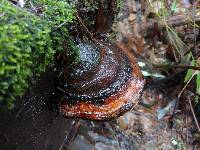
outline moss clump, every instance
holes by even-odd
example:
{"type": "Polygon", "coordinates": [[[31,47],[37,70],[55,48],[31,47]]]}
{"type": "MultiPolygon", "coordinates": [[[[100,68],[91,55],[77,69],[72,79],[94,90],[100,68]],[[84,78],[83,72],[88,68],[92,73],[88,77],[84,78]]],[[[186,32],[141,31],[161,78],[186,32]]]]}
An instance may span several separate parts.
{"type": "Polygon", "coordinates": [[[43,8],[43,13],[42,11],[41,17],[48,21],[50,26],[51,26],[51,33],[53,49],[57,52],[55,53],[60,53],[64,52],[65,53],[69,53],[70,55],[68,58],[71,63],[69,64],[73,64],[78,62],[78,60],[79,52],[73,39],[73,35],[71,35],[69,30],[74,26],[76,19],[75,15],[76,11],[76,2],[71,2],[68,0],[56,0],[58,1],[52,0],[40,0],[40,4],[43,8]]]}
{"type": "Polygon", "coordinates": [[[55,0],[41,0],[42,5],[44,9],[43,10],[42,17],[49,22],[50,25],[52,30],[51,35],[52,36],[53,48],[57,51],[63,51],[63,44],[67,44],[66,43],[62,43],[67,39],[70,39],[70,37],[68,29],[70,25],[69,24],[73,23],[73,22],[75,19],[75,6],[72,4],[63,0],[53,1],[55,0]]]}
{"type": "MultiPolygon", "coordinates": [[[[79,11],[80,15],[87,27],[93,31],[95,28],[95,17],[99,7],[99,1],[77,0],[79,1],[63,0],[33,0],[27,1],[26,6],[27,10],[31,11],[34,14],[32,14],[25,10],[19,8],[12,4],[7,0],[1,0],[0,3],[0,109],[5,108],[12,108],[15,100],[17,97],[22,95],[28,86],[28,81],[31,77],[39,75],[52,61],[55,53],[62,53],[62,52],[70,54],[69,61],[76,63],[78,60],[79,53],[73,38],[75,37],[74,33],[78,33],[79,28],[81,28],[79,21],[75,19],[75,13],[79,11]],[[32,10],[32,3],[34,6],[34,10],[32,10]],[[73,32],[76,27],[77,32],[73,32]],[[29,2],[31,2],[31,6],[29,6],[29,2]]],[[[105,8],[107,8],[107,3],[105,3],[105,8]]]]}
{"type": "Polygon", "coordinates": [[[41,4],[43,8],[42,12],[43,11],[42,15],[49,23],[53,28],[57,28],[68,25],[68,24],[73,22],[75,14],[75,5],[72,3],[68,2],[64,0],[40,0],[40,4],[41,4]]]}
{"type": "Polygon", "coordinates": [[[117,0],[117,8],[119,12],[122,7],[124,2],[124,1],[125,0],[117,0]]]}
{"type": "Polygon", "coordinates": [[[2,0],[0,3],[0,110],[6,107],[10,110],[13,106],[13,102],[17,97],[22,95],[26,89],[28,85],[28,79],[34,75],[38,75],[45,70],[46,66],[52,61],[54,52],[52,48],[50,34],[51,30],[50,30],[48,22],[42,20],[38,17],[31,14],[14,6],[6,0],[2,0]]]}

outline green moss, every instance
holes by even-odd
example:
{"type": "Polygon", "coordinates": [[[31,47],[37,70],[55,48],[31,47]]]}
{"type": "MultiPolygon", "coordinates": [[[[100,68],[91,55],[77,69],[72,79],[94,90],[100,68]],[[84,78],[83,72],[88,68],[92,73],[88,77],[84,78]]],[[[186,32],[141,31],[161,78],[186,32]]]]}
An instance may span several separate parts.
{"type": "Polygon", "coordinates": [[[80,1],[76,4],[77,8],[78,13],[79,11],[79,15],[84,21],[84,23],[89,30],[94,30],[95,20],[95,16],[96,12],[98,9],[99,1],[95,0],[83,0],[81,1],[80,1]]]}
{"type": "Polygon", "coordinates": [[[71,52],[71,59],[72,63],[76,63],[78,61],[79,51],[78,53],[78,48],[76,48],[76,44],[74,43],[72,38],[70,34],[69,33],[69,29],[76,20],[75,13],[76,11],[75,2],[69,2],[65,0],[56,0],[58,1],[52,0],[40,0],[40,4],[42,5],[43,9],[42,17],[49,22],[50,25],[52,30],[51,31],[52,42],[53,48],[56,52],[62,52],[66,49],[63,48],[68,48],[71,52]]]}
{"type": "MultiPolygon", "coordinates": [[[[51,62],[53,62],[53,58],[55,53],[64,51],[64,47],[69,47],[72,51],[72,59],[75,63],[78,59],[78,51],[70,35],[68,29],[71,25],[75,19],[75,3],[70,2],[65,0],[29,0],[35,6],[34,9],[40,9],[40,13],[32,14],[24,10],[17,7],[6,0],[1,0],[0,3],[0,109],[6,108],[10,109],[14,106],[14,102],[16,98],[22,95],[28,87],[28,80],[33,77],[40,75],[51,62]]],[[[26,2],[26,8],[31,11],[30,3],[26,2]]]]}
{"type": "MultiPolygon", "coordinates": [[[[0,109],[6,108],[11,109],[14,105],[16,98],[22,95],[28,87],[28,80],[35,76],[39,76],[52,61],[55,53],[59,53],[66,52],[66,49],[70,50],[70,61],[74,63],[78,62],[79,58],[79,52],[74,41],[73,28],[71,27],[80,27],[79,21],[76,18],[76,12],[80,12],[80,16],[88,28],[93,30],[95,22],[95,15],[97,11],[99,1],[87,0],[82,1],[80,0],[76,1],[66,0],[29,0],[26,4],[26,8],[35,14],[30,13],[24,9],[20,9],[6,0],[0,0],[0,109]],[[36,12],[32,10],[32,3],[37,11],[36,12]]],[[[117,0],[118,2],[123,0],[117,0]]]]}
{"type": "Polygon", "coordinates": [[[19,9],[11,4],[6,0],[2,0],[0,3],[0,107],[2,110],[5,106],[10,110],[13,106],[13,102],[17,97],[22,95],[28,86],[28,79],[34,75],[38,75],[45,70],[46,66],[52,61],[54,52],[51,45],[50,30],[48,22],[41,20],[40,18],[33,15],[24,10],[19,9]]]}
{"type": "Polygon", "coordinates": [[[64,0],[40,0],[41,5],[42,3],[43,11],[43,17],[47,20],[48,20],[51,26],[51,27],[56,28],[60,28],[58,27],[69,25],[67,24],[72,23],[75,17],[75,5],[64,0]]]}
{"type": "Polygon", "coordinates": [[[118,11],[121,9],[124,3],[124,0],[117,0],[117,7],[118,11]]]}

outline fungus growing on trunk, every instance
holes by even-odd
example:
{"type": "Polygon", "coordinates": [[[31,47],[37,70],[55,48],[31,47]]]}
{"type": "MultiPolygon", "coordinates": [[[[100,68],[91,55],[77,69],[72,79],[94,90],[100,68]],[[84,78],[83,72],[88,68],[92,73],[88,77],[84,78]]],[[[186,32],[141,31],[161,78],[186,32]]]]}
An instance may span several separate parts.
{"type": "Polygon", "coordinates": [[[106,1],[98,1],[98,8],[92,16],[95,26],[91,26],[87,27],[88,24],[83,20],[85,14],[80,4],[77,15],[77,18],[80,23],[75,26],[71,32],[74,38],[76,50],[79,54],[79,58],[77,62],[72,64],[70,61],[71,60],[70,55],[72,56],[71,49],[64,46],[65,51],[63,60],[58,60],[59,64],[59,89],[63,92],[61,100],[59,104],[59,110],[63,116],[95,120],[107,120],[111,118],[116,117],[131,109],[140,97],[144,85],[144,81],[138,65],[134,56],[129,51],[120,48],[102,36],[102,34],[108,32],[114,20],[114,16],[116,12],[117,4],[116,0],[106,1]]]}
{"type": "Polygon", "coordinates": [[[74,117],[86,119],[97,120],[107,120],[111,118],[116,117],[131,109],[140,97],[144,85],[144,81],[138,65],[135,58],[129,52],[119,48],[114,44],[108,41],[102,40],[95,41],[83,40],[78,40],[77,46],[79,50],[80,58],[79,63],[72,67],[69,67],[64,71],[68,73],[64,77],[64,83],[62,87],[59,87],[64,91],[64,95],[60,104],[60,110],[61,114],[67,117],[74,117]]]}

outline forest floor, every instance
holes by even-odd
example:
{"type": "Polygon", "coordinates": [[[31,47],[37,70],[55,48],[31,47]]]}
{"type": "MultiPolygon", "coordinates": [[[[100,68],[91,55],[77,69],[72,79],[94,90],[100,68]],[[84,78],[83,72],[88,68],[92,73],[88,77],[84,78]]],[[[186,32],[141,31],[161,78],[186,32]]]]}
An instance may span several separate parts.
{"type": "MultiPolygon", "coordinates": [[[[188,69],[187,67],[191,63],[180,61],[186,57],[182,56],[178,56],[174,46],[180,48],[182,53],[187,53],[187,50],[183,48],[186,44],[191,51],[195,51],[197,60],[198,60],[200,51],[199,47],[199,26],[195,29],[185,20],[188,11],[200,12],[195,9],[189,1],[178,1],[175,7],[177,11],[167,17],[163,22],[159,20],[157,15],[154,9],[160,9],[161,2],[157,1],[148,4],[144,1],[126,0],[119,14],[116,22],[113,26],[113,31],[117,34],[115,35],[116,43],[122,48],[130,49],[134,52],[143,71],[142,71],[146,79],[146,85],[140,102],[134,109],[115,120],[110,122],[103,123],[81,122],[81,128],[88,128],[87,136],[80,131],[75,141],[72,145],[72,149],[81,149],[80,143],[88,143],[88,149],[94,148],[99,150],[108,149],[131,149],[152,150],[161,149],[165,150],[180,149],[200,149],[199,140],[199,128],[198,122],[199,115],[198,102],[194,102],[195,97],[192,92],[196,86],[196,82],[191,79],[191,82],[185,85],[184,80],[188,69]],[[175,31],[171,39],[176,42],[170,42],[170,39],[171,32],[168,33],[165,28],[164,21],[175,31]],[[172,62],[179,65],[183,65],[183,67],[171,68],[166,67],[166,63],[170,64],[172,62]],[[177,38],[176,35],[181,37],[177,38]]],[[[166,2],[166,8],[172,9],[173,1],[169,2],[166,2]]],[[[199,13],[194,13],[194,20],[198,22],[199,20],[199,13]]],[[[199,4],[197,1],[197,7],[199,4]]]]}
{"type": "MultiPolygon", "coordinates": [[[[200,149],[200,136],[198,123],[200,116],[200,111],[198,108],[199,103],[194,101],[195,97],[193,91],[196,86],[196,82],[192,80],[184,89],[184,79],[188,68],[184,66],[180,67],[174,67],[169,69],[165,62],[179,62],[180,57],[174,50],[173,45],[169,43],[170,39],[166,37],[171,35],[173,40],[179,43],[179,47],[185,48],[180,41],[176,39],[176,34],[167,33],[164,24],[156,19],[157,17],[151,7],[144,1],[126,0],[113,27],[113,32],[108,36],[114,37],[118,45],[122,48],[132,49],[135,54],[141,67],[146,80],[146,85],[143,92],[142,98],[136,107],[119,118],[106,122],[96,122],[81,120],[66,119],[48,110],[44,102],[50,98],[49,96],[52,91],[53,86],[51,73],[47,73],[48,77],[45,74],[39,82],[39,87],[33,87],[34,90],[28,92],[24,99],[21,109],[15,110],[8,114],[0,113],[0,150],[18,149],[23,150],[31,149],[38,150],[55,150],[59,149],[86,150],[96,149],[97,150],[158,150],[192,149],[190,150],[200,149]]],[[[166,19],[169,24],[172,24],[176,32],[179,33],[184,42],[192,49],[196,49],[197,57],[196,59],[198,63],[200,45],[199,38],[199,28],[195,29],[187,24],[182,13],[178,12],[166,19]]],[[[190,2],[182,4],[177,3],[176,9],[186,7],[190,9],[190,2]]],[[[156,6],[156,3],[151,4],[156,6]]],[[[183,65],[188,65],[187,62],[183,65]]]]}

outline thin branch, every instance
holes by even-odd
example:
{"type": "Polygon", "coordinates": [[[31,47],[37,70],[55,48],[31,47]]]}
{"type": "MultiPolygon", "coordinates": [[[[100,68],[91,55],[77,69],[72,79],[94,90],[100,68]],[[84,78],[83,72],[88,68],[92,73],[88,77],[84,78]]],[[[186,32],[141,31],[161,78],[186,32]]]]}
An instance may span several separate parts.
{"type": "Polygon", "coordinates": [[[200,127],[197,119],[193,108],[192,105],[191,101],[189,96],[187,96],[191,110],[192,113],[197,127],[200,134],[200,127]]]}
{"type": "Polygon", "coordinates": [[[61,27],[67,23],[68,21],[67,20],[63,22],[54,29],[57,29],[61,27]]]}
{"type": "Polygon", "coordinates": [[[178,96],[178,98],[179,100],[181,96],[184,91],[190,82],[198,72],[199,71],[195,71],[192,76],[187,82],[181,91],[178,96]]]}
{"type": "Polygon", "coordinates": [[[81,120],[75,120],[72,125],[67,136],[66,137],[64,141],[60,147],[59,150],[69,150],[71,145],[75,139],[79,128],[81,124],[80,121],[81,120]]]}
{"type": "Polygon", "coordinates": [[[37,9],[36,9],[31,1],[29,2],[31,6],[35,13],[37,13],[37,9]]]}
{"type": "Polygon", "coordinates": [[[93,35],[86,26],[82,19],[81,18],[78,14],[77,12],[76,15],[76,16],[81,24],[83,26],[93,39],[95,39],[93,35]]]}
{"type": "Polygon", "coordinates": [[[57,89],[65,93],[67,92],[63,89],[59,87],[57,87],[57,89]]]}
{"type": "MultiPolygon", "coordinates": [[[[186,17],[186,15],[178,15],[170,16],[170,17],[166,19],[166,23],[167,21],[168,25],[173,26],[177,26],[187,24],[191,22],[193,20],[197,21],[196,22],[200,21],[200,14],[198,13],[194,14],[190,13],[188,13],[186,17]]],[[[149,29],[153,28],[154,27],[154,23],[157,22],[159,27],[164,28],[166,26],[165,21],[164,21],[160,19],[161,20],[152,20],[147,23],[143,23],[142,28],[143,31],[149,29]]]]}
{"type": "Polygon", "coordinates": [[[183,65],[175,65],[171,67],[176,68],[180,68],[191,69],[200,71],[200,67],[199,66],[195,66],[183,65]]]}
{"type": "Polygon", "coordinates": [[[102,44],[99,40],[94,37],[94,36],[89,30],[86,26],[82,19],[81,18],[78,14],[77,12],[76,15],[78,19],[81,24],[86,30],[87,32],[90,36],[91,40],[94,40],[92,41],[96,42],[105,48],[109,49],[108,48],[107,46],[102,44]]]}
{"type": "Polygon", "coordinates": [[[139,104],[140,100],[136,100],[138,101],[132,106],[131,111],[139,104]]]}
{"type": "MultiPolygon", "coordinates": [[[[188,145],[189,137],[188,124],[188,116],[186,114],[186,147],[188,145]]],[[[187,147],[186,148],[187,150],[187,147]]]]}
{"type": "Polygon", "coordinates": [[[178,68],[191,69],[200,71],[200,66],[196,66],[184,65],[160,65],[154,64],[152,65],[156,68],[178,68]]]}

